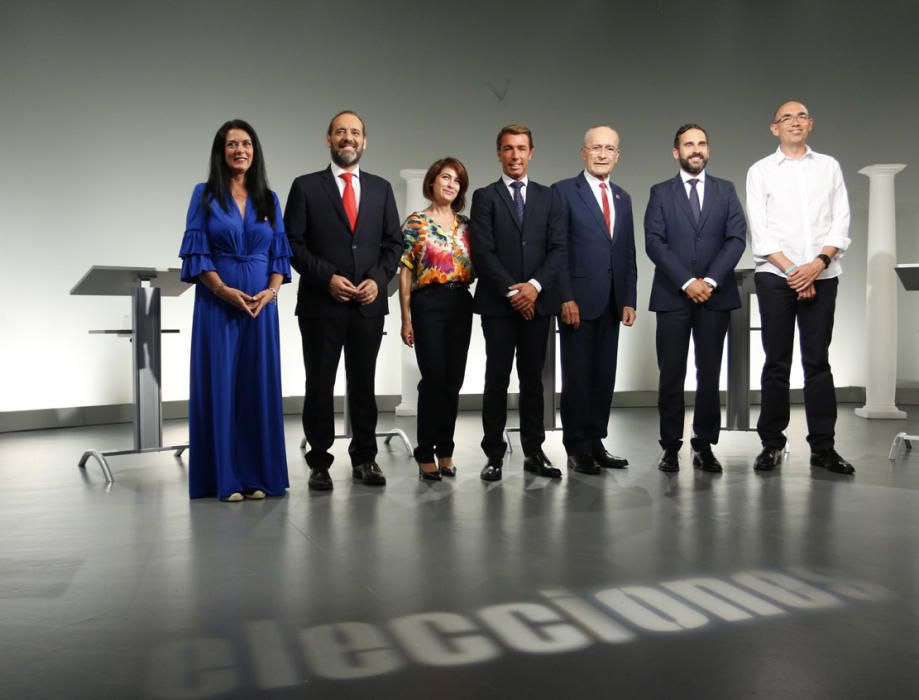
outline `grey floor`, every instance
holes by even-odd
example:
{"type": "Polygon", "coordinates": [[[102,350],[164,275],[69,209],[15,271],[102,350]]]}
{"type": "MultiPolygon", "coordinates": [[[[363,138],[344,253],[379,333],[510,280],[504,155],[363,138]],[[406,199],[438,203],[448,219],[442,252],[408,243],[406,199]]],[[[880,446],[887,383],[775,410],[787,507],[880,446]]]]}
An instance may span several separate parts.
{"type": "MultiPolygon", "coordinates": [[[[841,405],[837,447],[859,470],[853,479],[810,470],[801,409],[793,410],[790,458],[780,471],[762,476],[751,471],[758,444],[754,433],[726,433],[716,451],[726,468],[720,477],[692,471],[684,448],[681,472],[668,476],[657,471],[656,412],[648,408],[613,411],[609,446],[632,461],[628,471],[550,481],[523,475],[519,449],[508,459],[503,482],[487,485],[478,479],[480,424],[475,413],[460,416],[456,480],[422,484],[401,446],[382,447],[379,461],[390,481],[383,490],[351,483],[344,443],[336,444],[332,494],[308,493],[296,419],[287,422],[291,490],[285,498],[238,504],[187,500],[185,467],[168,453],[114,458],[115,484],[107,488],[95,464],[84,473],[75,466],[83,449],[128,446],[130,425],[0,435],[0,698],[646,698],[916,698],[919,690],[919,455],[886,460],[891,438],[899,430],[919,431],[919,407],[906,422],[863,421],[841,405]]],[[[559,433],[547,439],[549,457],[563,459],[559,433]]],[[[413,421],[382,414],[381,425],[399,424],[414,434],[413,421]]],[[[167,424],[166,440],[183,440],[184,424],[167,424]]]]}

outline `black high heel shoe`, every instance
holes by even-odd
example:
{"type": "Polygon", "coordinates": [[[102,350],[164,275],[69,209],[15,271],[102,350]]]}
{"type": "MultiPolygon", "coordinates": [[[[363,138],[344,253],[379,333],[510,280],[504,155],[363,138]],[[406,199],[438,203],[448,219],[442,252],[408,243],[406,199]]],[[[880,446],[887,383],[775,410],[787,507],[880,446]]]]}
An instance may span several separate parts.
{"type": "Polygon", "coordinates": [[[447,477],[455,477],[457,472],[456,465],[450,467],[440,466],[439,468],[439,472],[442,476],[447,477]]]}
{"type": "Polygon", "coordinates": [[[421,464],[418,464],[419,475],[419,479],[423,480],[436,481],[441,481],[441,474],[439,470],[431,471],[426,471],[422,469],[421,464]]]}

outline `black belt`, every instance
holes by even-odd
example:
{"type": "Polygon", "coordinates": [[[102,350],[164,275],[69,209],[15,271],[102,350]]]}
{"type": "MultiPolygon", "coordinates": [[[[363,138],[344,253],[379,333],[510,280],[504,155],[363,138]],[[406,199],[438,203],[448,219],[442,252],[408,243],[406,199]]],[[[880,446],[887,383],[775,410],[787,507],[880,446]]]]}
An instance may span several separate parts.
{"type": "Polygon", "coordinates": [[[414,290],[415,294],[431,289],[439,288],[454,289],[459,289],[468,290],[469,284],[461,282],[447,282],[445,283],[432,283],[426,284],[414,290]]]}

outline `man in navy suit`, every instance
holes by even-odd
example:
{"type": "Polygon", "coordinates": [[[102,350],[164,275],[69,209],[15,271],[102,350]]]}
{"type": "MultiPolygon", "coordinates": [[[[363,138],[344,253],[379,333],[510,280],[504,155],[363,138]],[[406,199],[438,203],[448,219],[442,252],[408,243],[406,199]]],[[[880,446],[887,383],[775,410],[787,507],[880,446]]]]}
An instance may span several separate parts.
{"type": "Polygon", "coordinates": [[[586,168],[576,177],[560,181],[553,186],[561,197],[566,224],[568,253],[559,284],[561,307],[559,328],[562,372],[561,413],[564,445],[568,454],[568,467],[580,473],[597,474],[604,468],[625,468],[629,462],[609,453],[601,441],[606,437],[617,364],[619,325],[632,326],[636,318],[636,268],[631,199],[627,193],[608,179],[620,156],[618,133],[608,126],[596,126],[587,131],[580,153],[586,168]]]}
{"type": "Polygon", "coordinates": [[[333,392],[338,365],[344,349],[349,406],[353,435],[349,449],[353,477],[368,485],[385,485],[385,477],[376,462],[376,438],[375,367],[388,308],[386,286],[394,274],[401,252],[401,229],[392,189],[387,181],[359,169],[359,161],[367,143],[363,120],[352,111],[337,113],[328,126],[327,140],[332,161],[329,168],[295,178],[286,203],[284,223],[293,253],[292,265],[300,274],[296,311],[301,332],[306,378],[303,425],[310,449],[305,458],[311,470],[308,487],[315,490],[330,490],[333,484],[328,472],[334,457],[328,452],[334,440],[333,392]]]}
{"type": "Polygon", "coordinates": [[[709,156],[709,145],[706,131],[695,123],[679,127],[674,139],[673,156],[680,164],[679,175],[652,187],[644,221],[647,253],[655,265],[649,308],[657,313],[657,348],[659,375],[660,444],[664,450],[658,469],[667,472],[679,471],[678,452],[682,444],[684,417],[684,385],[690,336],[695,346],[696,390],[692,438],[693,466],[709,472],[722,472],[722,467],[710,448],[718,442],[721,417],[719,382],[723,347],[731,310],[740,307],[740,299],[733,271],[744,250],[747,229],[743,211],[732,183],[707,174],[705,169],[709,156]]]}
{"type": "Polygon", "coordinates": [[[532,133],[526,126],[514,124],[503,127],[497,138],[497,155],[504,173],[497,182],[475,191],[472,201],[470,228],[471,256],[478,278],[473,310],[481,316],[486,348],[486,365],[483,398],[483,439],[481,445],[488,459],[480,477],[487,482],[502,479],[503,457],[507,447],[503,437],[506,422],[507,390],[515,353],[520,390],[519,407],[525,470],[548,478],[561,478],[561,471],[553,466],[541,448],[545,437],[542,374],[551,322],[557,306],[557,280],[566,255],[561,203],[551,189],[529,180],[526,172],[533,153],[532,133]]]}

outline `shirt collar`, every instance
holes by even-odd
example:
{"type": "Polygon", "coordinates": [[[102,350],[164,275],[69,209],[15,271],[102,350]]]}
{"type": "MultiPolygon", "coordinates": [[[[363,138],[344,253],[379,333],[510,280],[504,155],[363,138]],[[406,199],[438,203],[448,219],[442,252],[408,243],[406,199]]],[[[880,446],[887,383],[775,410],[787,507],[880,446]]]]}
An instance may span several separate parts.
{"type": "Polygon", "coordinates": [[[587,182],[593,187],[598,187],[601,182],[606,183],[608,186],[612,184],[609,179],[603,180],[589,173],[586,169],[582,172],[587,182]]]}
{"type": "Polygon", "coordinates": [[[680,172],[680,176],[684,185],[691,179],[695,179],[699,180],[699,184],[705,184],[706,174],[704,168],[699,174],[693,175],[688,173],[681,168],[680,172]]]}
{"type": "MultiPolygon", "coordinates": [[[[513,182],[518,181],[502,172],[501,178],[506,187],[510,187],[513,182]]],[[[528,184],[528,176],[525,175],[520,181],[524,186],[525,189],[528,184]]]]}
{"type": "MultiPolygon", "coordinates": [[[[339,178],[342,173],[349,172],[339,166],[336,163],[332,162],[330,164],[332,174],[335,179],[339,178]]],[[[353,171],[350,171],[356,179],[360,180],[360,170],[359,166],[356,166],[353,171]]]]}
{"type": "MultiPolygon", "coordinates": [[[[795,162],[796,159],[793,159],[787,156],[782,152],[781,147],[777,147],[775,154],[775,161],[777,165],[787,161],[795,162]]],[[[810,145],[806,145],[806,151],[802,158],[796,160],[803,160],[813,156],[815,152],[811,149],[810,145]]]]}

